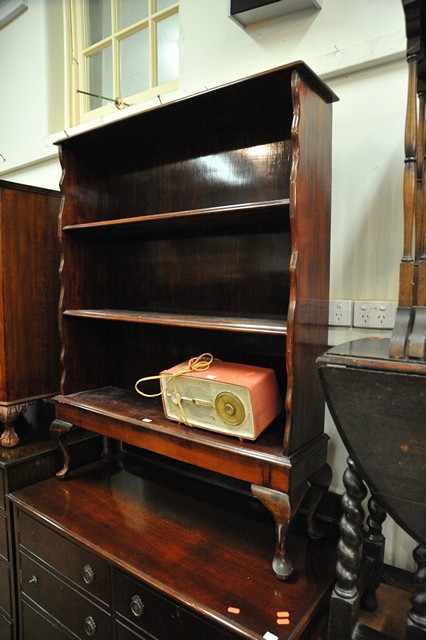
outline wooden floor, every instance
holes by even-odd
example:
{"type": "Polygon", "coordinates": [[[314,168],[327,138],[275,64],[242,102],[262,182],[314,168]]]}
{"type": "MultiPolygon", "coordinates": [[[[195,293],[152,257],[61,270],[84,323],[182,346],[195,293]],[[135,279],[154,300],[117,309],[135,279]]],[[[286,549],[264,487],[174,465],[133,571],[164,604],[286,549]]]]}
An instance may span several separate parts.
{"type": "Polygon", "coordinates": [[[407,613],[410,607],[410,600],[411,594],[404,590],[388,585],[382,584],[379,589],[378,594],[379,608],[374,614],[362,611],[361,621],[365,624],[394,638],[399,640],[405,637],[405,629],[407,613]]]}

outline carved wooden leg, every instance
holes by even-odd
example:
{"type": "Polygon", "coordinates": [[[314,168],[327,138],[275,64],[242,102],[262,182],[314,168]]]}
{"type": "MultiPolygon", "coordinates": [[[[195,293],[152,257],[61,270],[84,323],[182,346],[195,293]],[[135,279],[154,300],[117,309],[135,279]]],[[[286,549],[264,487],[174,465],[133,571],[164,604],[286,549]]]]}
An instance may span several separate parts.
{"type": "Polygon", "coordinates": [[[377,608],[377,603],[376,592],[381,582],[383,569],[385,542],[385,538],[382,533],[382,526],[386,518],[386,512],[380,505],[372,495],[368,503],[369,515],[367,521],[367,530],[364,542],[364,556],[369,565],[369,574],[368,585],[362,597],[361,604],[363,608],[369,611],[375,611],[377,608]]]}
{"type": "Polygon", "coordinates": [[[15,430],[14,424],[18,419],[22,412],[28,407],[29,403],[25,402],[26,403],[20,403],[13,405],[0,405],[0,421],[4,423],[4,430],[0,438],[0,446],[7,448],[12,448],[18,445],[21,440],[15,430]]]}
{"type": "Polygon", "coordinates": [[[57,478],[63,479],[67,476],[69,472],[70,462],[70,455],[67,447],[66,447],[61,439],[75,427],[72,424],[59,419],[55,419],[52,423],[50,427],[50,432],[53,438],[56,439],[59,448],[63,456],[64,462],[62,467],[56,474],[57,478]]]}
{"type": "Polygon", "coordinates": [[[364,512],[362,507],[362,503],[367,494],[367,490],[362,480],[358,475],[354,461],[349,457],[347,461],[348,466],[344,474],[343,480],[346,491],[342,500],[343,513],[340,524],[340,538],[337,551],[336,582],[331,599],[328,638],[332,640],[348,640],[352,638],[353,629],[357,620],[359,608],[359,597],[358,582],[362,557],[364,512]]]}
{"type": "Polygon", "coordinates": [[[286,494],[269,488],[253,484],[251,487],[252,494],[268,509],[274,518],[276,530],[276,546],[272,566],[275,575],[281,580],[285,580],[290,576],[293,571],[293,566],[286,553],[286,539],[288,527],[291,521],[292,513],[289,496],[286,494]]]}
{"type": "Polygon", "coordinates": [[[420,545],[415,550],[413,554],[415,560],[417,564],[416,580],[416,592],[411,600],[412,607],[408,614],[406,639],[409,640],[426,640],[426,545],[420,545]]]}
{"type": "Polygon", "coordinates": [[[325,464],[314,474],[309,478],[308,483],[310,488],[308,493],[307,514],[307,524],[308,534],[311,539],[316,540],[324,537],[324,532],[322,528],[318,523],[315,516],[320,502],[325,493],[328,491],[332,478],[332,472],[331,467],[327,464],[325,464]]]}

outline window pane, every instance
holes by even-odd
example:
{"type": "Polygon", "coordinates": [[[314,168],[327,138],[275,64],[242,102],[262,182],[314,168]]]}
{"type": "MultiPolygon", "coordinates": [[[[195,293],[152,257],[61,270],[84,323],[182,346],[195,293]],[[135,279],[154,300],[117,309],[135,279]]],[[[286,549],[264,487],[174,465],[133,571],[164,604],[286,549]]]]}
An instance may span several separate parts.
{"type": "Polygon", "coordinates": [[[120,41],[120,63],[121,85],[121,97],[129,96],[149,88],[149,30],[145,28],[120,41]]]}
{"type": "Polygon", "coordinates": [[[174,4],[177,4],[178,0],[157,0],[157,11],[159,11],[164,9],[174,4]]]}
{"type": "Polygon", "coordinates": [[[111,35],[112,31],[111,10],[111,0],[86,0],[85,6],[85,10],[87,22],[87,38],[86,47],[101,40],[106,37],[111,35]]]}
{"type": "MultiPolygon", "coordinates": [[[[92,93],[110,98],[114,98],[113,93],[112,53],[112,47],[106,47],[97,53],[89,56],[87,65],[88,73],[88,91],[92,93]]],[[[89,110],[95,109],[108,103],[100,98],[89,97],[89,110]]]]}
{"type": "Polygon", "coordinates": [[[148,0],[119,0],[119,28],[121,29],[131,25],[147,17],[148,15],[148,0]]]}
{"type": "Polygon", "coordinates": [[[176,13],[169,17],[158,22],[157,27],[158,59],[158,83],[163,84],[177,79],[179,71],[179,15],[176,13]]]}

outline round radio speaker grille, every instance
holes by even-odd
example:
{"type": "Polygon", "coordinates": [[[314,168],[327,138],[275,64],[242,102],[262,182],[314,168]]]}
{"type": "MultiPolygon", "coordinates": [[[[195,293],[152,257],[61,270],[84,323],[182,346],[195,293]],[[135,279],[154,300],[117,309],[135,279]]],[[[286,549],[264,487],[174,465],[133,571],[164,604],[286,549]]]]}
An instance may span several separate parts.
{"type": "Polygon", "coordinates": [[[223,421],[224,422],[229,425],[236,426],[240,425],[244,420],[246,415],[244,405],[238,397],[231,393],[223,392],[218,395],[215,400],[215,407],[218,414],[223,421]]]}

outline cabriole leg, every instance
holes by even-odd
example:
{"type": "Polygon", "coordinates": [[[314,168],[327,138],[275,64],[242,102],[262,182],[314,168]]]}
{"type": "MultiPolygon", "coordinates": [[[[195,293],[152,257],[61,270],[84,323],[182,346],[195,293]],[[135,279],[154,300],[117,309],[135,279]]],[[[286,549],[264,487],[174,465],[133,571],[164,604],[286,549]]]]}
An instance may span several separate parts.
{"type": "Polygon", "coordinates": [[[70,454],[68,448],[63,442],[62,438],[74,428],[72,424],[59,419],[55,419],[50,426],[50,432],[53,438],[55,439],[63,457],[63,467],[56,473],[56,477],[63,479],[68,475],[70,468],[70,454]]]}
{"type": "Polygon", "coordinates": [[[336,581],[331,600],[328,639],[333,640],[348,640],[352,638],[353,629],[357,620],[359,608],[359,594],[358,583],[362,558],[364,513],[362,503],[367,494],[367,489],[358,474],[353,460],[348,457],[347,466],[343,479],[345,488],[345,493],[342,499],[343,513],[340,524],[340,536],[337,553],[336,581]]]}
{"type": "Polygon", "coordinates": [[[275,552],[272,564],[273,571],[279,580],[287,580],[294,570],[291,562],[287,555],[286,546],[286,541],[288,529],[291,519],[292,513],[289,496],[286,494],[269,488],[253,484],[251,487],[251,492],[270,512],[274,518],[276,533],[276,543],[275,552]]]}

